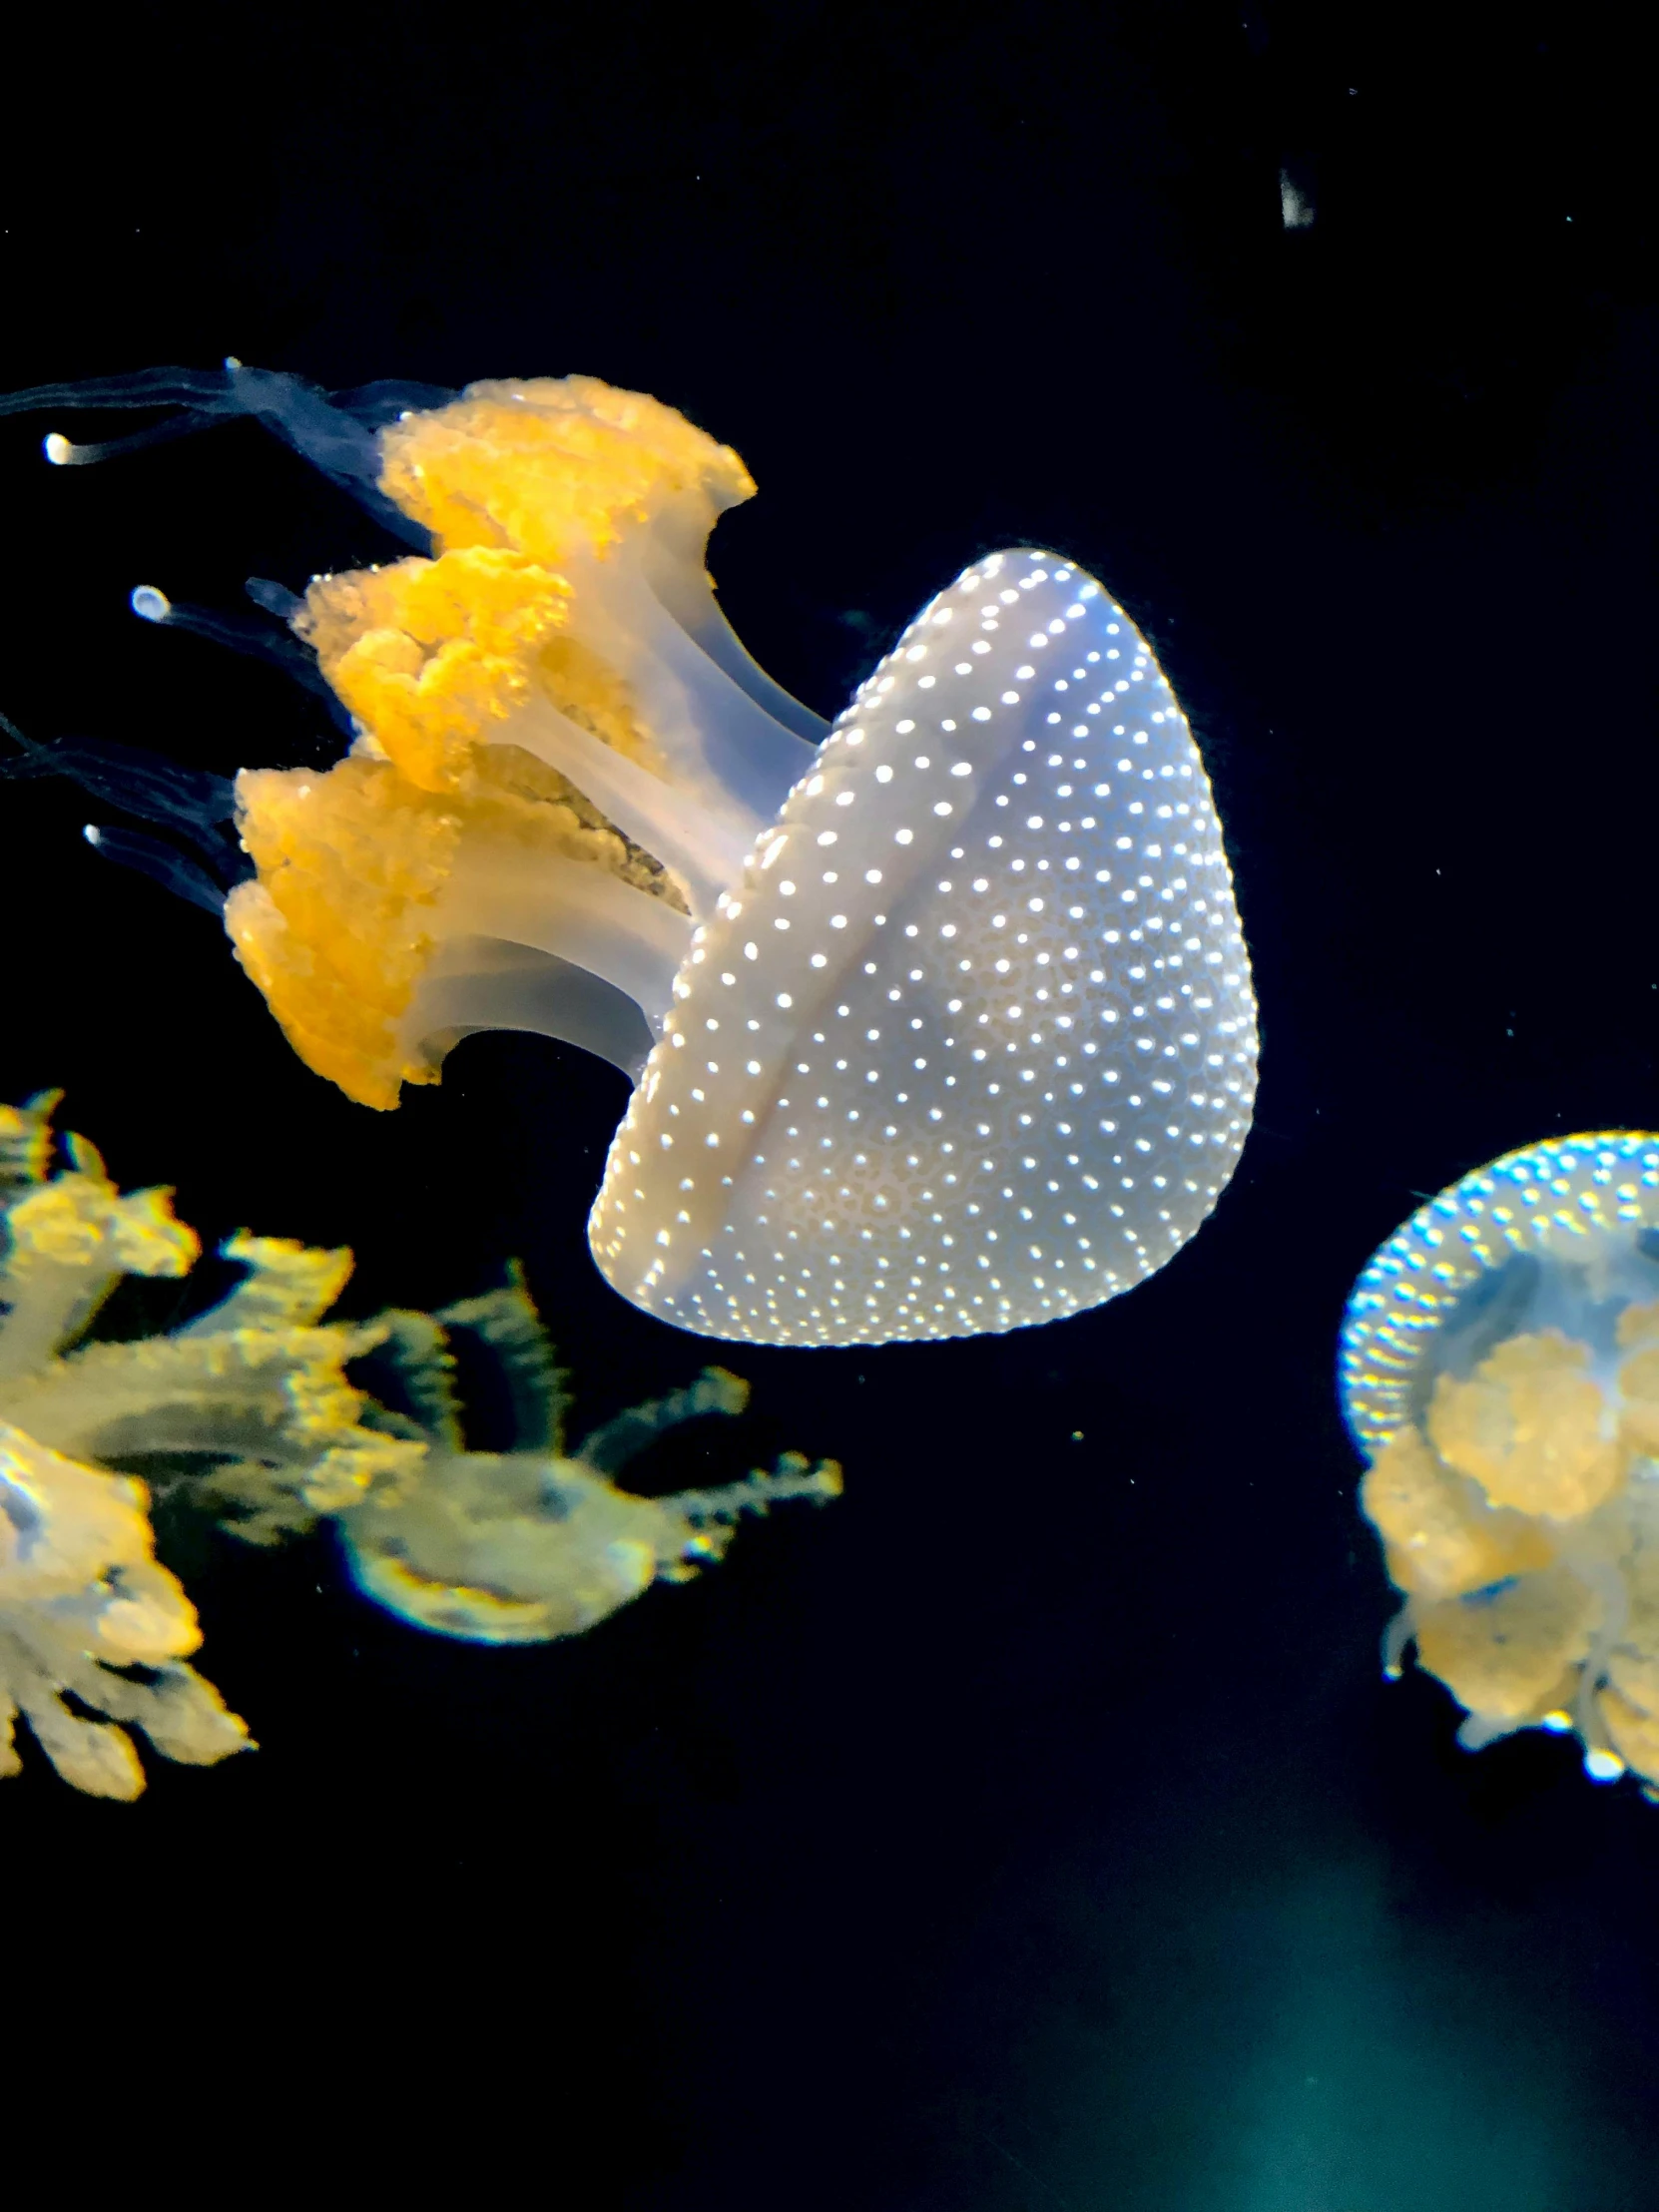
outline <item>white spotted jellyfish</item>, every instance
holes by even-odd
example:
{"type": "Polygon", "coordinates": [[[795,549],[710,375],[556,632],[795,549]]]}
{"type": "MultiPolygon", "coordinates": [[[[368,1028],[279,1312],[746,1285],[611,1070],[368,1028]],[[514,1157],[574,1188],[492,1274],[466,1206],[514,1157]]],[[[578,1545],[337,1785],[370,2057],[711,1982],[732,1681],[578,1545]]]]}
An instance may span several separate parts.
{"type": "MultiPolygon", "coordinates": [[[[637,1079],[590,1218],[590,1247],[605,1278],[636,1306],[703,1336],[803,1347],[960,1337],[1048,1322],[1101,1304],[1153,1274],[1197,1231],[1233,1172],[1251,1119],[1258,1045],[1250,969],[1210,787],[1186,719],[1146,640],[1097,582],[1056,553],[1019,549],[979,558],[920,612],[829,729],[758,670],[718,611],[703,552],[717,515],[755,490],[742,462],[668,406],[585,377],[475,384],[459,395],[388,383],[339,394],[236,364],[21,393],[3,404],[180,407],[157,428],[105,447],[47,439],[48,456],[67,465],[244,413],[278,431],[418,551],[385,567],[313,578],[302,599],[256,579],[250,594],[296,632],[264,644],[330,689],[350,750],[328,770],[244,770],[234,788],[177,779],[148,811],[194,842],[221,879],[159,840],[117,829],[88,835],[222,912],[236,950],[303,1060],[365,1106],[395,1107],[403,1082],[431,1082],[454,1041],[479,1028],[533,1029],[591,1048],[637,1079]]],[[[112,749],[34,748],[14,770],[64,769],[121,798],[112,749]]],[[[227,637],[234,627],[141,587],[136,611],[227,637]]]]}
{"type": "Polygon", "coordinates": [[[1408,1647],[1466,1708],[1458,1742],[1472,1750],[1522,1728],[1577,1734],[1590,1778],[1610,1783],[1629,1771],[1659,1800],[1659,1134],[1574,1135],[1509,1153],[1426,1203],[1373,1258],[1353,1290],[1342,1335],[1341,1389],[1349,1425],[1371,1464],[1361,1489],[1364,1509],[1382,1537],[1388,1574],[1405,1599],[1384,1640],[1384,1673],[1397,1678],[1408,1647]]]}

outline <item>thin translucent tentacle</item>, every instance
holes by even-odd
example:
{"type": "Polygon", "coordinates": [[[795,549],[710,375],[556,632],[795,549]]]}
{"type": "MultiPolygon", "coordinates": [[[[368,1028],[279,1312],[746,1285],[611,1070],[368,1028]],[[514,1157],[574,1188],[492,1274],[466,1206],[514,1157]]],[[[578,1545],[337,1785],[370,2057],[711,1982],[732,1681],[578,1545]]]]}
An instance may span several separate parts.
{"type": "Polygon", "coordinates": [[[226,371],[239,410],[255,416],[326,476],[352,494],[392,535],[426,553],[432,548],[428,531],[408,518],[379,491],[380,457],[375,428],[335,406],[327,392],[303,378],[284,372],[250,369],[237,364],[226,371]]]}
{"type": "Polygon", "coordinates": [[[178,367],[159,367],[118,376],[49,383],[0,395],[0,416],[20,414],[58,405],[88,409],[134,409],[173,405],[214,413],[234,414],[243,410],[230,401],[227,369],[197,370],[178,367]]]}
{"type": "Polygon", "coordinates": [[[331,405],[364,425],[377,428],[408,413],[433,411],[450,403],[458,396],[455,388],[402,379],[380,379],[361,386],[336,391],[329,395],[331,405]]]}
{"type": "MultiPolygon", "coordinates": [[[[77,445],[54,431],[46,440],[46,453],[57,465],[80,465],[191,434],[221,420],[252,415],[349,493],[396,538],[424,553],[431,551],[430,533],[407,517],[379,492],[378,428],[415,404],[433,404],[433,388],[414,385],[371,385],[347,390],[336,399],[307,379],[286,372],[250,369],[232,357],[220,370],[153,369],[128,376],[39,386],[0,397],[0,414],[18,414],[54,405],[90,409],[176,406],[185,410],[179,417],[128,437],[96,445],[77,445]]],[[[453,394],[438,392],[438,404],[453,394]]]]}
{"type": "Polygon", "coordinates": [[[302,597],[271,579],[251,577],[246,580],[244,590],[252,602],[280,621],[290,624],[303,610],[305,604],[302,597]]]}
{"type": "Polygon", "coordinates": [[[0,730],[21,748],[21,757],[0,761],[0,779],[23,780],[62,775],[105,803],[186,838],[224,886],[243,879],[252,870],[234,842],[235,787],[231,779],[184,767],[156,754],[103,741],[71,740],[47,744],[30,739],[7,717],[0,713],[0,730]]]}
{"type": "Polygon", "coordinates": [[[114,826],[85,825],[83,838],[103,857],[150,878],[166,890],[222,920],[227,894],[198,864],[158,838],[114,826]]]}
{"type": "Polygon", "coordinates": [[[243,617],[225,615],[176,602],[157,586],[141,585],[129,595],[133,612],[148,623],[183,630],[243,655],[264,660],[321,700],[335,726],[348,738],[355,734],[351,716],[320,672],[314,653],[285,631],[272,631],[268,626],[243,617]]]}
{"type": "Polygon", "coordinates": [[[192,410],[175,415],[152,427],[111,440],[77,442],[56,431],[47,433],[41,443],[45,457],[53,466],[70,467],[90,465],[175,441],[211,427],[227,418],[192,410]]]}
{"type": "Polygon", "coordinates": [[[211,892],[213,912],[221,912],[228,890],[253,872],[234,832],[234,787],[230,780],[179,766],[159,756],[99,741],[70,741],[44,745],[31,741],[1,714],[0,728],[25,749],[22,758],[0,762],[0,779],[17,780],[59,775],[76,782],[96,798],[184,838],[194,855],[177,855],[177,870],[169,872],[172,848],[143,834],[100,825],[86,825],[87,840],[106,857],[137,868],[196,903],[205,904],[211,892]]]}

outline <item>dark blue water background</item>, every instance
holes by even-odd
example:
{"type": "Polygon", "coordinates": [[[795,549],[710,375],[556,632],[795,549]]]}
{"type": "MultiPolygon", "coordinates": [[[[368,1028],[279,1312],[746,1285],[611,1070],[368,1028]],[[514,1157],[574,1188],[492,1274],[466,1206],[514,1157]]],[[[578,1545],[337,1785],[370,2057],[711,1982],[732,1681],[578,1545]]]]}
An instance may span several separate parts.
{"type": "MultiPolygon", "coordinates": [[[[1529,1138],[1659,1122],[1653,206],[1635,22],[1615,8],[1032,5],[169,14],[97,40],[46,18],[14,50],[1,257],[4,386],[235,354],[331,384],[587,371],[659,394],[741,449],[763,489],[713,545],[725,605],[764,666],[828,714],[928,593],[993,545],[1052,544],[1106,579],[1155,642],[1207,753],[1258,969],[1265,1049],[1257,1131],[1216,1219],[1156,1282],[1093,1317],[1000,1341],[865,1353],[746,1353],[756,1445],[839,1456],[845,1499],[745,1531],[726,1566],[567,1645],[503,1654],[423,1638],[354,1599],[325,1540],[273,1557],[221,1545],[198,1576],[206,1666],[266,1748],[212,1773],[164,1767],[136,1809],[90,1804],[36,1771],[0,1792],[7,2045],[53,2086],[10,2093],[16,2137],[239,2191],[291,2166],[292,2184],[751,2212],[1640,2212],[1659,2201],[1659,1809],[1583,1782],[1569,1744],[1532,1737],[1468,1759],[1431,1684],[1380,1682],[1376,1641],[1389,1607],[1332,1392],[1333,1336],[1351,1278],[1421,1196],[1529,1138]],[[1283,228],[1282,169],[1317,217],[1283,228]]],[[[354,1246],[356,1306],[443,1304],[521,1255],[590,1418],[689,1379],[707,1353],[618,1302],[589,1267],[581,1227],[625,1090],[610,1068],[526,1038],[474,1039],[393,1118],[353,1108],[294,1061],[210,919],[96,859],[73,791],[3,791],[4,1097],[54,1083],[124,1183],[176,1182],[185,1219],[354,1246]]],[[[333,732],[279,676],[130,619],[134,583],[229,609],[248,573],[284,581],[394,553],[371,523],[249,424],[93,471],[40,466],[37,423],[0,428],[6,560],[0,702],[31,734],[115,737],[215,769],[331,759],[333,732]]],[[[655,1466],[664,1487],[742,1468],[735,1439],[687,1437],[655,1466]]]]}

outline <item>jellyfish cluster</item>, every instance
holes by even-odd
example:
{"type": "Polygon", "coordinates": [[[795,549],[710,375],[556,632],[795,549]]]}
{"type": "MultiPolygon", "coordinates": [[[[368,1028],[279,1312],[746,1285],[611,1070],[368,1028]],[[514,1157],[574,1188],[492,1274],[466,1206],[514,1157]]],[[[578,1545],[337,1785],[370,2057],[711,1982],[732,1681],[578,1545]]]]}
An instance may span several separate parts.
{"type": "Polygon", "coordinates": [[[159,1490],[252,1543],[271,1544],[331,1522],[358,1590],[405,1621],[436,1633],[491,1644],[543,1641],[584,1631],[661,1580],[686,1581],[723,1556],[740,1517],[794,1497],[826,1502],[840,1492],[839,1467],[792,1454],[725,1487],[656,1497],[626,1492],[612,1478],[659,1436],[690,1418],[743,1411],[747,1386],[720,1369],[665,1398],[626,1410],[567,1447],[565,1383],[521,1280],[433,1316],[398,1310],[358,1322],[325,1319],[351,1274],[351,1254],[241,1234],[220,1249],[241,1275],[230,1291],[170,1333],[112,1341],[96,1334],[99,1311],[124,1277],[190,1277],[201,1249],[162,1189],[122,1194],[84,1138],[53,1144],[51,1095],[0,1110],[0,1778],[19,1773],[18,1717],[64,1779],[91,1795],[133,1800],[147,1782],[131,1729],[171,1761],[208,1765],[253,1746],[247,1726],[188,1662],[203,1640],[197,1613],[179,1580],[157,1557],[150,1503],[159,1490]],[[470,1450],[454,1382],[453,1336],[466,1332],[497,1358],[518,1431],[507,1451],[470,1450]]]}
{"type": "MultiPolygon", "coordinates": [[[[47,436],[48,458],[74,467],[243,417],[259,420],[359,501],[398,547],[384,564],[287,585],[249,579],[259,619],[178,605],[155,583],[134,590],[135,612],[277,663],[339,734],[330,765],[211,776],[103,743],[18,744],[0,776],[72,775],[127,821],[87,828],[99,849],[212,911],[304,1065],[362,1107],[388,1112],[475,1030],[526,1029],[581,1046],[632,1082],[588,1221],[593,1262],[624,1300],[692,1335],[804,1349],[984,1336],[1099,1308],[1168,1263],[1214,1210],[1249,1133],[1259,1049],[1251,973],[1215,801],[1189,723],[1146,637],[1077,558],[1031,547],[983,551],[917,613],[830,723],[768,678],[726,623],[704,561],[711,530],[756,488],[739,456],[662,402],[583,376],[336,391],[237,362],[13,394],[0,414],[48,406],[161,411],[133,436],[95,445],[47,436]]],[[[250,1739],[187,1659],[200,1637],[189,1599],[154,1553],[141,1461],[249,1541],[276,1542],[327,1522],[362,1593],[426,1630],[496,1644],[581,1633],[646,1588],[720,1558],[743,1512],[836,1492],[838,1469],[796,1458],[714,1491],[640,1497],[612,1480],[634,1450],[687,1417],[740,1410],[744,1386],[721,1369],[566,1445],[564,1386],[521,1281],[443,1312],[330,1322],[350,1256],[247,1237],[225,1248],[244,1276],[227,1298],[169,1336],[114,1346],[87,1331],[119,1274],[186,1274],[196,1247],[159,1192],[122,1197],[78,1139],[55,1174],[40,1103],[4,1121],[6,1267],[0,1357],[0,1689],[70,1780],[118,1796],[143,1786],[126,1723],[176,1759],[216,1760],[250,1739]],[[509,1450],[473,1449],[453,1382],[457,1333],[495,1359],[517,1414],[509,1450]]],[[[1613,1133],[1513,1152],[1421,1208],[1361,1274],[1342,1331],[1342,1401],[1369,1468],[1360,1493],[1403,1602],[1384,1643],[1390,1677],[1410,1652],[1459,1699],[1469,1748],[1528,1727],[1576,1734],[1596,1780],[1632,1773],[1659,1797],[1659,1137],[1613,1133]]]]}

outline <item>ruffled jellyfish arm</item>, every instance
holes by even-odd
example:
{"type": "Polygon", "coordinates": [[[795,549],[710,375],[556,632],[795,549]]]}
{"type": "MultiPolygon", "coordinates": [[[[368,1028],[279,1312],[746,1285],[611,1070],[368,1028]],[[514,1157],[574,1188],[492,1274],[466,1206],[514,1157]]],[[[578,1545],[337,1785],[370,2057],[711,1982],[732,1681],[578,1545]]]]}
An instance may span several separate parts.
{"type": "Polygon", "coordinates": [[[506,1287],[444,1308],[436,1318],[447,1329],[471,1333],[490,1354],[507,1394],[515,1451],[559,1453],[563,1450],[563,1427],[569,1403],[568,1376],[559,1368],[554,1350],[516,1262],[512,1264],[506,1287]]]}
{"type": "Polygon", "coordinates": [[[615,1473],[674,1427],[709,1413],[735,1417],[747,1407],[750,1385],[724,1369],[708,1369],[689,1387],[627,1409],[587,1435],[575,1454],[583,1463],[608,1476],[615,1473]]]}
{"type": "Polygon", "coordinates": [[[0,1403],[33,1433],[81,1456],[119,1463],[193,1456],[223,1462],[208,1479],[211,1489],[257,1507],[257,1530],[263,1531],[281,1501],[298,1524],[355,1496],[376,1476],[392,1473],[420,1449],[360,1425],[366,1399],[346,1381],[344,1366],[380,1342],[374,1324],[317,1326],[311,1317],[284,1319],[281,1277],[310,1263],[339,1283],[349,1266],[349,1255],[312,1253],[276,1240],[238,1238],[224,1247],[226,1256],[251,1268],[250,1281],[211,1312],[169,1337],[91,1344],[3,1387],[0,1403]]]}
{"type": "Polygon", "coordinates": [[[146,1787],[143,1769],[123,1722],[140,1726],[158,1751],[175,1760],[208,1765],[251,1745],[247,1730],[210,1685],[183,1661],[201,1642],[195,1611],[174,1577],[155,1560],[144,1484],[90,1467],[53,1450],[6,1420],[0,1420],[0,1777],[20,1771],[14,1723],[19,1712],[63,1778],[89,1794],[131,1800],[146,1787]],[[65,1703],[66,1693],[106,1720],[86,1719],[65,1703]]]}
{"type": "MultiPolygon", "coordinates": [[[[173,1218],[170,1193],[158,1189],[122,1195],[106,1175],[95,1148],[73,1136],[67,1142],[72,1171],[25,1187],[5,1205],[6,1248],[0,1264],[0,1300],[7,1310],[0,1331],[0,1405],[10,1404],[55,1364],[58,1353],[80,1335],[123,1275],[183,1276],[194,1263],[200,1247],[193,1231],[173,1218]]],[[[34,1114],[32,1109],[5,1109],[16,1122],[34,1114]]]]}
{"type": "MultiPolygon", "coordinates": [[[[509,549],[566,583],[571,611],[570,636],[624,685],[654,743],[657,760],[683,798],[751,832],[771,818],[829,727],[760,672],[724,621],[703,559],[707,538],[722,511],[753,496],[755,484],[738,456],[658,401],[582,376],[473,384],[448,408],[407,413],[381,431],[382,490],[429,530],[442,553],[509,549]]],[[[549,746],[560,746],[565,734],[532,712],[549,746]]],[[[547,701],[531,694],[522,705],[538,711],[547,701]]]]}
{"type": "Polygon", "coordinates": [[[842,1470],[834,1460],[815,1463],[798,1453],[785,1453],[770,1472],[756,1469],[741,1481],[710,1490],[681,1492],[657,1501],[663,1511],[683,1520],[688,1533],[677,1559],[658,1563],[659,1579],[684,1580],[692,1578],[705,1565],[722,1560],[744,1513],[766,1514],[775,1503],[804,1498],[823,1505],[842,1494],[842,1470]]]}
{"type": "MultiPolygon", "coordinates": [[[[392,1106],[403,1081],[431,1080],[446,1049],[474,1028],[520,1026],[568,1038],[637,1074],[654,1040],[697,921],[710,914],[789,789],[810,767],[823,725],[756,670],[719,614],[701,552],[719,512],[754,489],[736,456],[654,401],[578,379],[478,386],[446,407],[406,410],[378,429],[375,481],[434,547],[436,557],[314,582],[301,602],[256,593],[285,613],[359,735],[351,758],[331,772],[249,772],[239,781],[239,827],[259,879],[232,889],[225,920],[240,955],[304,1058],[365,1104],[392,1106]]],[[[145,589],[139,611],[214,632],[224,627],[145,589]]]]}
{"type": "Polygon", "coordinates": [[[1423,1206],[1375,1256],[1353,1291],[1343,1333],[1342,1390],[1350,1426],[1370,1461],[1361,1503],[1382,1538],[1388,1573],[1405,1600],[1384,1638],[1384,1673],[1398,1675],[1409,1648],[1466,1708],[1458,1739],[1469,1750],[1529,1726],[1578,1736],[1591,1779],[1610,1782],[1631,1768],[1659,1798],[1659,1138],[1641,1132],[1576,1136],[1505,1155],[1423,1206]]]}
{"type": "Polygon", "coordinates": [[[464,1449],[462,1410],[456,1384],[455,1362],[444,1325],[430,1314],[409,1310],[388,1310],[375,1319],[380,1341],[362,1356],[363,1368],[378,1401],[365,1417],[391,1434],[406,1434],[450,1452],[464,1449]]]}
{"type": "Polygon", "coordinates": [[[0,1114],[0,1159],[13,1171],[0,1182],[6,1248],[0,1292],[8,1307],[0,1333],[0,1414],[41,1445],[71,1458],[129,1466],[184,1459],[209,1470],[202,1479],[237,1514],[236,1532],[264,1541],[302,1527],[418,1460],[425,1445],[364,1424],[370,1401],[346,1380],[345,1365],[376,1347],[384,1332],[375,1324],[322,1324],[350,1271],[350,1255],[243,1235],[229,1240],[222,1251],[245,1275],[219,1303],[170,1335],[123,1342],[78,1342],[122,1274],[185,1276],[200,1249],[193,1232],[173,1217],[167,1192],[119,1193],[82,1139],[66,1139],[70,1168],[50,1177],[50,1097],[0,1114]]]}

